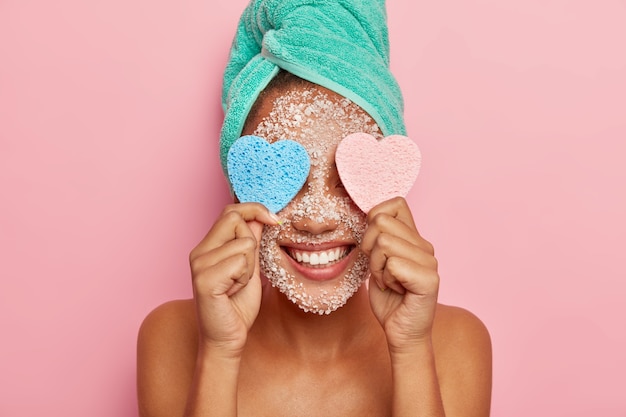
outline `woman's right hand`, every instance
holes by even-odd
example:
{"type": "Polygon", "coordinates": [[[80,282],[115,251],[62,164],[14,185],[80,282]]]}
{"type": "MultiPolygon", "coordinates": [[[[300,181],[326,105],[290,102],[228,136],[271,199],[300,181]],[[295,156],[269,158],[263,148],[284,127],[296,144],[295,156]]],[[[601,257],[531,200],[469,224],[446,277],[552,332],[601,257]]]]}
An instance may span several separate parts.
{"type": "Polygon", "coordinates": [[[198,321],[200,348],[217,349],[226,354],[240,355],[246,343],[247,334],[258,314],[261,300],[261,285],[259,267],[259,246],[263,225],[275,225],[279,223],[278,218],[258,202],[227,205],[205,238],[190,252],[190,261],[193,283],[193,289],[198,321]]]}

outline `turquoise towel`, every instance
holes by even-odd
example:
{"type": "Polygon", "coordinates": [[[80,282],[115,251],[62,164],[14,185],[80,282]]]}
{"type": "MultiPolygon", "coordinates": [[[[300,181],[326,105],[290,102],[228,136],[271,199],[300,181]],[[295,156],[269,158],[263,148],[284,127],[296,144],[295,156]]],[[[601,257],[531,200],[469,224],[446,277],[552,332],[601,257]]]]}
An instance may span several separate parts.
{"type": "Polygon", "coordinates": [[[230,146],[240,136],[247,116],[257,97],[281,68],[309,81],[327,88],[353,101],[362,108],[376,121],[384,135],[406,134],[403,117],[403,101],[400,89],[389,69],[389,47],[384,0],[252,0],[242,14],[224,74],[222,100],[225,116],[220,139],[220,156],[223,168],[226,173],[226,159],[230,146]]]}

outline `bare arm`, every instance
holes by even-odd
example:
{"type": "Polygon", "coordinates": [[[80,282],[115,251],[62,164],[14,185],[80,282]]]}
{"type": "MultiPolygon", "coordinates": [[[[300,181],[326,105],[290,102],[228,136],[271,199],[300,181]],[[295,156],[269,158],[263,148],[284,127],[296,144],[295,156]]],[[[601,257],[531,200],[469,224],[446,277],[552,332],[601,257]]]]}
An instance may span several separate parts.
{"type": "Polygon", "coordinates": [[[186,402],[195,367],[197,347],[197,330],[193,300],[169,302],[158,307],[146,317],[139,331],[137,346],[137,388],[139,411],[140,417],[183,416],[186,402]]]}
{"type": "Polygon", "coordinates": [[[370,258],[370,301],[372,310],[384,329],[391,357],[393,389],[392,408],[394,417],[424,416],[433,417],[488,417],[491,383],[491,353],[488,333],[477,318],[464,310],[440,306],[437,302],[439,284],[438,265],[432,245],[419,235],[405,199],[394,198],[375,207],[368,213],[368,227],[361,246],[370,258]]]}
{"type": "Polygon", "coordinates": [[[461,308],[439,305],[437,311],[433,332],[433,339],[435,346],[437,361],[437,368],[445,411],[448,417],[488,417],[490,412],[492,381],[492,350],[490,336],[484,324],[473,314],[461,308]]]}
{"type": "Polygon", "coordinates": [[[140,416],[145,417],[199,416],[236,416],[236,406],[237,382],[239,370],[239,358],[226,351],[199,348],[194,300],[168,302],[153,311],[144,321],[139,332],[137,358],[137,385],[140,416]]]}
{"type": "Polygon", "coordinates": [[[240,359],[247,340],[247,333],[255,320],[260,307],[261,289],[258,262],[258,246],[263,224],[276,225],[278,220],[259,203],[228,205],[206,236],[190,254],[194,300],[187,306],[166,304],[152,312],[143,323],[138,339],[138,384],[139,406],[142,417],[178,416],[193,417],[237,417],[237,387],[240,359]]]}
{"type": "Polygon", "coordinates": [[[391,354],[393,391],[392,406],[392,415],[396,417],[411,416],[438,417],[445,416],[444,409],[436,367],[433,348],[431,343],[425,342],[414,348],[411,352],[395,353],[391,354]]]}
{"type": "Polygon", "coordinates": [[[474,315],[460,308],[438,305],[433,328],[433,343],[426,342],[416,346],[408,352],[391,353],[394,392],[393,399],[393,416],[433,416],[462,417],[489,417],[490,411],[492,372],[492,357],[490,337],[484,325],[474,315]]]}
{"type": "Polygon", "coordinates": [[[230,416],[235,417],[237,413],[237,386],[239,371],[240,357],[217,349],[208,348],[199,350],[193,381],[189,391],[184,417],[209,416],[230,416]]]}

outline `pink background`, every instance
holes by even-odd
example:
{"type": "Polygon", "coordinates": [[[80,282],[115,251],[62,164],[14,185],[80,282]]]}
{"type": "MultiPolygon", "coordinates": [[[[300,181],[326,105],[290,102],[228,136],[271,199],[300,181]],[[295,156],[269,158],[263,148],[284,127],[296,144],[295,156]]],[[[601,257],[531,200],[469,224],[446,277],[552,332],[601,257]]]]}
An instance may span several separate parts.
{"type": "MultiPolygon", "coordinates": [[[[168,299],[190,297],[187,257],[229,197],[218,164],[216,140],[222,113],[219,106],[220,76],[237,18],[246,1],[36,0],[0,0],[0,416],[135,416],[135,340],[138,327],[149,310],[168,299]]],[[[393,68],[404,91],[409,134],[419,143],[425,157],[421,176],[409,197],[421,232],[434,243],[441,266],[441,302],[468,307],[482,318],[491,331],[494,348],[493,416],[625,416],[626,274],[622,259],[626,237],[626,0],[491,0],[422,2],[394,0],[388,4],[393,68]]]]}

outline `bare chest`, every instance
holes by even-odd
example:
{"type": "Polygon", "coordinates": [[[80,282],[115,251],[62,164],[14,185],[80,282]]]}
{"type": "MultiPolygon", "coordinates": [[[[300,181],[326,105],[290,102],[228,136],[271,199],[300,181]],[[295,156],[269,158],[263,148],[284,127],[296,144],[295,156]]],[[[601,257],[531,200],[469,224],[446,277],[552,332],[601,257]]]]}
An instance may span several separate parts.
{"type": "Polygon", "coordinates": [[[347,361],[338,361],[331,363],[297,363],[277,360],[264,363],[244,362],[241,370],[238,397],[238,415],[242,417],[252,416],[259,417],[267,416],[278,417],[284,416],[313,417],[348,417],[352,416],[365,417],[370,416],[382,417],[390,415],[391,387],[391,376],[387,361],[383,357],[379,360],[353,358],[347,361]]]}

